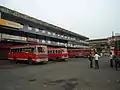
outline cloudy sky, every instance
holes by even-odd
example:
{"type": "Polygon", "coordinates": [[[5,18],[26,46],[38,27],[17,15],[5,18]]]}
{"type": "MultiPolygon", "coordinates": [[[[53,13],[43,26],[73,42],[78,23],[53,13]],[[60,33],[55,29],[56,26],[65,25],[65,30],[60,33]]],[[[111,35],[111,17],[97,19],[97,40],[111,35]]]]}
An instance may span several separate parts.
{"type": "Polygon", "coordinates": [[[76,33],[84,35],[90,37],[90,39],[101,38],[111,36],[111,32],[113,31],[116,33],[120,33],[120,0],[0,0],[0,4],[9,8],[31,16],[36,18],[50,23],[61,27],[72,31],[76,33]]]}

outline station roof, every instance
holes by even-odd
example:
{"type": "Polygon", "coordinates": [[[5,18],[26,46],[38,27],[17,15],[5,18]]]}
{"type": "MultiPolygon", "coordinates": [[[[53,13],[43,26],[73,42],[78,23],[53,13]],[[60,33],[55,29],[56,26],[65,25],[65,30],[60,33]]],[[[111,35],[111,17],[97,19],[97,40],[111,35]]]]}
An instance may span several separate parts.
{"type": "Polygon", "coordinates": [[[62,28],[54,25],[52,24],[50,24],[41,20],[35,19],[37,18],[31,17],[29,16],[18,12],[2,6],[0,6],[0,12],[1,12],[5,13],[10,14],[17,17],[22,18],[29,21],[42,25],[46,27],[52,28],[56,30],[61,31],[68,34],[81,38],[85,39],[89,39],[89,38],[79,34],[73,32],[62,28]]]}
{"type": "Polygon", "coordinates": [[[90,47],[91,46],[98,44],[100,45],[104,44],[108,44],[108,39],[106,38],[99,38],[101,39],[97,39],[89,40],[90,47]]]}
{"type": "Polygon", "coordinates": [[[105,41],[109,39],[106,38],[103,38],[99,39],[95,39],[89,40],[89,42],[98,41],[105,41]]]}

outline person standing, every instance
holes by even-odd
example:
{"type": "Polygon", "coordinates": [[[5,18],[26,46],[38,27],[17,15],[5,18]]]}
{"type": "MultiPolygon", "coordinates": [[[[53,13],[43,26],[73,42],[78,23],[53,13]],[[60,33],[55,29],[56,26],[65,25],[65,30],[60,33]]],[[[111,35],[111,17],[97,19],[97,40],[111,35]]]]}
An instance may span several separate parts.
{"type": "Polygon", "coordinates": [[[95,59],[95,69],[99,69],[99,61],[98,61],[100,56],[99,56],[97,52],[96,52],[94,57],[95,59]]]}
{"type": "Polygon", "coordinates": [[[113,55],[111,51],[110,54],[110,67],[113,68],[113,55]]]}
{"type": "Polygon", "coordinates": [[[100,55],[103,56],[103,53],[101,51],[100,55]]]}
{"type": "Polygon", "coordinates": [[[118,65],[120,69],[120,60],[118,56],[119,55],[115,55],[114,57],[115,65],[116,71],[118,69],[118,65]]]}
{"type": "Polygon", "coordinates": [[[90,52],[89,58],[90,64],[90,68],[93,68],[93,57],[91,53],[90,52]]]}

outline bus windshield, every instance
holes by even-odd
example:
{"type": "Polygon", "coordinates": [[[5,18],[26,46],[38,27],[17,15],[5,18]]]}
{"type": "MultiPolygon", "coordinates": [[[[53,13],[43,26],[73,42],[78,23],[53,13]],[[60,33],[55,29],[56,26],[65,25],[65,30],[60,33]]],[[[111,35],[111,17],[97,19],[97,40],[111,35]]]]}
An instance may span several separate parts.
{"type": "Polygon", "coordinates": [[[45,51],[43,47],[38,47],[38,53],[45,53],[45,51]]]}

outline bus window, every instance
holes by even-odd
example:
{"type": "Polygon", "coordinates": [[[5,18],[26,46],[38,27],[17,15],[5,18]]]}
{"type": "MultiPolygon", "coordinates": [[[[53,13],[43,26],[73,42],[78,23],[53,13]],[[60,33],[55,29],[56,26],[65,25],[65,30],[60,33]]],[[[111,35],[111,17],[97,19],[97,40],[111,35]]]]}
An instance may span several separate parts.
{"type": "Polygon", "coordinates": [[[21,49],[20,47],[19,52],[22,52],[22,48],[21,49]]]}
{"type": "Polygon", "coordinates": [[[61,50],[58,50],[58,53],[61,54],[61,50]]]}
{"type": "Polygon", "coordinates": [[[23,52],[36,52],[35,48],[30,48],[32,47],[28,48],[24,48],[20,49],[22,53],[23,52]]]}
{"type": "Polygon", "coordinates": [[[17,47],[16,52],[19,52],[19,48],[18,49],[17,47]]]}
{"type": "Polygon", "coordinates": [[[50,49],[49,53],[52,54],[52,51],[50,49]]]}
{"type": "Polygon", "coordinates": [[[48,54],[50,54],[50,51],[48,49],[48,54]]]}
{"type": "Polygon", "coordinates": [[[53,54],[57,53],[55,52],[57,51],[53,50],[53,54]]]}
{"type": "Polygon", "coordinates": [[[50,50],[47,51],[49,52],[47,53],[52,54],[52,51],[50,50]]]}
{"type": "Polygon", "coordinates": [[[31,48],[32,53],[33,52],[36,52],[36,48],[31,48]]]}
{"type": "Polygon", "coordinates": [[[53,54],[53,51],[55,50],[51,50],[51,54],[53,54]]]}
{"type": "Polygon", "coordinates": [[[9,51],[13,53],[13,49],[12,49],[9,51]]]}
{"type": "Polygon", "coordinates": [[[20,51],[18,50],[20,49],[11,49],[11,52],[15,53],[20,51]]]}
{"type": "Polygon", "coordinates": [[[58,50],[56,50],[57,55],[58,54],[58,50]]]}
{"type": "Polygon", "coordinates": [[[13,53],[13,49],[12,49],[9,51],[13,53]]]}

